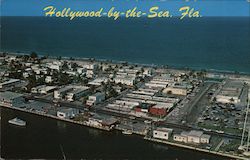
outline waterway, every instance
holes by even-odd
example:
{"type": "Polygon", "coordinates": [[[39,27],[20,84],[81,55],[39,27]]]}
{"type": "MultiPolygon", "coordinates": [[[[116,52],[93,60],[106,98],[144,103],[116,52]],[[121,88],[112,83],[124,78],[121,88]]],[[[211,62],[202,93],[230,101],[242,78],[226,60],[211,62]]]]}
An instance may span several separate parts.
{"type": "Polygon", "coordinates": [[[63,154],[68,159],[114,159],[153,159],[176,160],[219,160],[227,159],[224,158],[193,151],[155,143],[143,140],[142,137],[134,135],[123,135],[117,131],[108,132],[90,128],[56,120],[14,110],[3,108],[1,108],[1,157],[11,159],[21,158],[22,159],[36,158],[55,159],[63,159],[63,154]],[[8,123],[8,120],[15,117],[19,117],[27,122],[27,127],[20,127],[14,126],[8,123]]]}

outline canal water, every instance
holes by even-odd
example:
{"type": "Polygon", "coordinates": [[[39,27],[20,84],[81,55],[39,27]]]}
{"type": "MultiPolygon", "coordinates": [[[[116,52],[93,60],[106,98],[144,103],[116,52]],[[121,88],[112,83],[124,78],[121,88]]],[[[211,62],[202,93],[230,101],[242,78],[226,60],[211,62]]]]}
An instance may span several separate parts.
{"type": "Polygon", "coordinates": [[[63,159],[64,155],[68,159],[144,159],[153,159],[176,160],[220,160],[225,158],[215,156],[191,151],[191,150],[182,149],[170,146],[145,141],[142,137],[134,135],[123,135],[117,131],[108,132],[59,121],[52,119],[4,108],[0,107],[1,119],[1,158],[14,159],[18,158],[25,159],[34,158],[57,159],[63,159]],[[19,127],[8,124],[8,120],[16,117],[24,120],[28,123],[26,127],[19,127]]]}

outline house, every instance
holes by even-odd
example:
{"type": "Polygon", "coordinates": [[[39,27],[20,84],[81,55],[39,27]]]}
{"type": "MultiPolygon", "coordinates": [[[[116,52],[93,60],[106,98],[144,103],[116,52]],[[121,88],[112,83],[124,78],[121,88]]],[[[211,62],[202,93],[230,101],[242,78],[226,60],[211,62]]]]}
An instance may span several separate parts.
{"type": "Polygon", "coordinates": [[[201,144],[202,143],[209,144],[210,142],[210,140],[211,136],[206,134],[203,134],[200,139],[201,144]]]}
{"type": "Polygon", "coordinates": [[[193,143],[200,143],[201,137],[203,134],[203,132],[201,131],[197,131],[193,130],[189,132],[187,136],[188,138],[188,142],[193,143]]]}
{"type": "Polygon", "coordinates": [[[58,61],[54,61],[51,63],[47,63],[47,67],[53,70],[59,70],[57,71],[61,70],[62,66],[62,62],[58,61]]]}
{"type": "Polygon", "coordinates": [[[0,106],[13,107],[11,106],[16,107],[17,107],[22,103],[24,102],[24,99],[22,94],[17,93],[13,92],[6,91],[4,92],[0,92],[0,106]]]}
{"type": "Polygon", "coordinates": [[[60,108],[57,112],[57,117],[62,118],[68,119],[71,118],[75,117],[78,113],[79,115],[79,110],[74,108],[60,108]]]}
{"type": "Polygon", "coordinates": [[[187,143],[197,144],[204,143],[206,144],[210,142],[210,140],[211,136],[206,134],[203,134],[203,131],[201,131],[191,130],[190,132],[184,131],[180,133],[182,134],[175,134],[174,137],[174,141],[177,141],[187,143]]]}
{"type": "Polygon", "coordinates": [[[53,80],[52,76],[46,76],[45,81],[47,83],[52,83],[53,81],[53,80]]]}
{"type": "Polygon", "coordinates": [[[173,131],[173,129],[167,128],[158,128],[154,130],[153,131],[153,137],[156,138],[161,139],[168,140],[173,131]]]}
{"type": "Polygon", "coordinates": [[[89,70],[89,68],[86,72],[86,77],[89,78],[93,78],[95,74],[94,70],[89,70]]]}
{"type": "Polygon", "coordinates": [[[105,94],[100,92],[97,93],[93,95],[89,96],[88,100],[86,102],[87,105],[91,106],[99,103],[104,100],[105,100],[105,94]]]}
{"type": "Polygon", "coordinates": [[[183,132],[180,134],[174,134],[173,139],[175,141],[187,143],[188,142],[187,137],[188,132],[187,134],[187,132],[183,132]]]}

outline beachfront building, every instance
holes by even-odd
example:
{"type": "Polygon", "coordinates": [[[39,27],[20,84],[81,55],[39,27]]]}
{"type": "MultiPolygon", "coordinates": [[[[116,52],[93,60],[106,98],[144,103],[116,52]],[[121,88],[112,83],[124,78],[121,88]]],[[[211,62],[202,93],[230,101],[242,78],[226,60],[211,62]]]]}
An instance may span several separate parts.
{"type": "Polygon", "coordinates": [[[0,92],[0,106],[13,107],[19,107],[17,106],[24,102],[24,99],[22,94],[11,92],[7,91],[5,92],[0,92]]]}
{"type": "Polygon", "coordinates": [[[93,95],[89,96],[88,100],[86,102],[87,105],[91,106],[99,103],[103,101],[104,99],[105,101],[105,93],[97,92],[99,93],[97,93],[93,95]]]}
{"type": "Polygon", "coordinates": [[[226,82],[225,83],[220,91],[216,96],[216,101],[222,103],[231,103],[236,104],[241,102],[241,96],[244,85],[244,82],[240,81],[234,81],[230,80],[226,82]]]}
{"type": "Polygon", "coordinates": [[[182,134],[174,134],[174,141],[182,142],[187,143],[193,143],[197,144],[204,143],[210,143],[210,140],[211,136],[206,134],[205,133],[204,135],[202,131],[191,130],[190,132],[184,131],[180,133],[182,134]]]}
{"type": "Polygon", "coordinates": [[[60,108],[57,112],[57,117],[62,118],[68,119],[71,118],[75,117],[78,113],[79,115],[79,110],[74,108],[60,108]]]}
{"type": "Polygon", "coordinates": [[[144,68],[143,71],[143,75],[148,76],[152,76],[153,72],[153,69],[151,68],[144,68]]]}
{"type": "Polygon", "coordinates": [[[159,128],[161,127],[158,128],[154,130],[153,131],[153,137],[156,138],[166,140],[168,140],[171,135],[173,131],[173,129],[167,128],[161,128],[163,127],[159,128]]]}
{"type": "Polygon", "coordinates": [[[94,63],[86,63],[82,65],[82,67],[88,70],[96,70],[98,68],[98,64],[94,63]]]}
{"type": "Polygon", "coordinates": [[[53,70],[59,70],[57,71],[61,70],[62,66],[62,62],[60,61],[54,61],[51,63],[47,63],[47,67],[53,70]]]}

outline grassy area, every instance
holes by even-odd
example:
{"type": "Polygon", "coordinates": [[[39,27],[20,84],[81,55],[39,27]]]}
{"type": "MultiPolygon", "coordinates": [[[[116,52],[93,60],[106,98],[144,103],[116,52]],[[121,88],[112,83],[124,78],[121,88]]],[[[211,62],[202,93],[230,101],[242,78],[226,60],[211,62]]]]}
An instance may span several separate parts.
{"type": "Polygon", "coordinates": [[[220,148],[220,150],[228,152],[233,151],[235,151],[233,152],[237,151],[240,144],[240,140],[231,140],[227,143],[224,143],[220,148]]]}
{"type": "Polygon", "coordinates": [[[211,150],[214,151],[215,149],[222,139],[222,138],[217,136],[213,136],[210,141],[211,147],[210,151],[211,150]]]}

